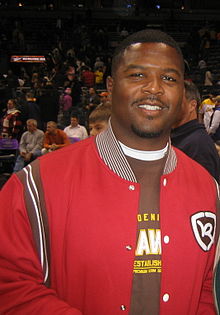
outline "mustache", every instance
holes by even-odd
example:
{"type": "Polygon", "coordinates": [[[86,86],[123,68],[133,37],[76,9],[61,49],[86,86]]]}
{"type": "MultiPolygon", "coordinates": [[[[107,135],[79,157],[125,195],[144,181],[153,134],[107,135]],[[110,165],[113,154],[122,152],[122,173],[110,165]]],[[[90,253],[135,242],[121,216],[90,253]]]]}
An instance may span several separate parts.
{"type": "Polygon", "coordinates": [[[137,99],[133,101],[131,105],[137,105],[141,103],[145,103],[149,101],[149,102],[154,103],[154,102],[158,104],[158,103],[162,105],[160,106],[167,107],[167,105],[159,98],[155,95],[148,95],[148,96],[137,99]]]}

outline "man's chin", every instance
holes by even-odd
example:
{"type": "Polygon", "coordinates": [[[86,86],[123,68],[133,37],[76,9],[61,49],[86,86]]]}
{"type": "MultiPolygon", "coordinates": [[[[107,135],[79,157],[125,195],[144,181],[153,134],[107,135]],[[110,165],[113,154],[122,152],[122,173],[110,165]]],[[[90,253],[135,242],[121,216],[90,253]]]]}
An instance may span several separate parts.
{"type": "Polygon", "coordinates": [[[163,131],[162,130],[158,131],[145,131],[138,128],[135,127],[137,126],[131,125],[131,128],[134,134],[142,138],[150,139],[155,138],[156,138],[160,137],[163,131]]]}

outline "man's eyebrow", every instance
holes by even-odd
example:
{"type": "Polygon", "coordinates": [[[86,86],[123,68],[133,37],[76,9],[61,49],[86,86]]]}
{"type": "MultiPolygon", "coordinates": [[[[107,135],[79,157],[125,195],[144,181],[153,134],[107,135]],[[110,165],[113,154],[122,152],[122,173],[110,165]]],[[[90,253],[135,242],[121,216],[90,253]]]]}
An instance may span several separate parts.
{"type": "MultiPolygon", "coordinates": [[[[147,70],[148,68],[147,66],[139,65],[131,64],[129,65],[128,65],[126,69],[125,68],[124,72],[134,69],[139,70],[147,70]]],[[[179,76],[180,78],[181,76],[181,75],[180,71],[176,70],[178,69],[172,68],[162,68],[162,72],[163,71],[167,73],[173,73],[179,76]]]]}

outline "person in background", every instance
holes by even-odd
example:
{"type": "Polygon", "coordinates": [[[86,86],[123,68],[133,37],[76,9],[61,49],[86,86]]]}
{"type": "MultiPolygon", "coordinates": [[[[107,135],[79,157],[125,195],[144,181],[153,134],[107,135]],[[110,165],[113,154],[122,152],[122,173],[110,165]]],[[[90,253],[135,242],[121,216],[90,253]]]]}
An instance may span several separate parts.
{"type": "Polygon", "coordinates": [[[82,72],[81,77],[82,85],[88,88],[94,87],[95,83],[95,77],[94,73],[89,67],[85,66],[82,67],[82,72]]]}
{"type": "Polygon", "coordinates": [[[47,129],[45,133],[43,143],[43,147],[41,151],[43,155],[49,152],[54,151],[58,149],[62,148],[70,144],[70,142],[66,134],[63,130],[57,128],[57,123],[53,121],[49,121],[47,124],[47,129]]]}
{"type": "Polygon", "coordinates": [[[68,124],[73,103],[72,105],[71,87],[66,87],[63,94],[61,94],[59,102],[59,109],[58,118],[58,122],[60,126],[65,126],[68,124]]]}
{"type": "Polygon", "coordinates": [[[213,113],[213,110],[215,106],[215,102],[214,101],[215,95],[212,93],[210,93],[208,98],[204,99],[199,107],[198,118],[198,119],[200,123],[204,123],[206,130],[208,131],[210,124],[210,120],[213,113]]]}
{"type": "Polygon", "coordinates": [[[38,129],[37,128],[37,121],[34,119],[28,119],[26,123],[27,125],[27,131],[26,131],[22,134],[21,139],[19,145],[19,153],[16,160],[14,168],[14,172],[19,172],[22,168],[41,155],[41,151],[43,143],[44,136],[44,132],[42,130],[38,129]]]}
{"type": "Polygon", "coordinates": [[[95,136],[101,132],[107,129],[109,125],[109,119],[111,115],[111,106],[100,104],[102,105],[98,105],[92,112],[89,117],[89,132],[90,136],[95,136]]]}
{"type": "Polygon", "coordinates": [[[112,61],[112,75],[107,81],[108,90],[111,95],[112,109],[109,127],[104,132],[40,158],[11,177],[0,193],[0,227],[1,235],[0,258],[0,313],[81,315],[158,314],[216,314],[213,292],[216,248],[219,235],[217,223],[219,219],[217,208],[218,197],[216,184],[213,178],[201,165],[170,145],[170,132],[178,117],[184,94],[184,60],[179,46],[169,35],[158,30],[146,29],[130,35],[117,46],[112,61]]]}
{"type": "Polygon", "coordinates": [[[22,122],[20,118],[21,117],[21,113],[16,107],[16,103],[14,99],[9,99],[7,103],[7,108],[2,118],[1,123],[1,137],[4,138],[4,137],[14,139],[20,140],[21,135],[23,131],[23,126],[22,122]]]}
{"type": "Polygon", "coordinates": [[[71,124],[68,126],[64,128],[64,131],[70,139],[70,140],[76,138],[80,140],[83,140],[87,138],[88,136],[88,135],[87,131],[85,127],[79,124],[79,119],[78,115],[73,113],[71,116],[70,120],[71,124]]]}
{"type": "Polygon", "coordinates": [[[214,107],[212,116],[210,120],[210,125],[208,131],[209,135],[211,136],[215,143],[216,142],[219,146],[220,142],[220,95],[219,95],[214,99],[215,105],[215,107],[214,107]]]}
{"type": "Polygon", "coordinates": [[[192,82],[185,81],[185,96],[183,100],[182,107],[180,113],[179,119],[171,133],[171,141],[173,145],[181,150],[193,159],[199,163],[206,168],[209,172],[217,181],[219,184],[220,174],[220,161],[219,156],[213,141],[212,140],[205,129],[204,125],[199,123],[197,119],[197,113],[199,105],[201,102],[200,94],[195,84],[192,82]]]}
{"type": "Polygon", "coordinates": [[[110,96],[108,92],[107,91],[103,91],[105,92],[101,92],[99,95],[100,99],[100,105],[107,105],[111,106],[110,96]]]}

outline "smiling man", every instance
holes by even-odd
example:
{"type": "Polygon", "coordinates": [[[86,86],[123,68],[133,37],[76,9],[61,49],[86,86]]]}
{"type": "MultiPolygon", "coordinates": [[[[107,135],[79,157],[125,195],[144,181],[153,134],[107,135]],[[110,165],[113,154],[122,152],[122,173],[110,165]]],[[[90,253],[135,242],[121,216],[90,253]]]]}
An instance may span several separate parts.
{"type": "Polygon", "coordinates": [[[2,190],[0,219],[1,241],[0,313],[32,314],[112,315],[127,314],[134,315],[215,314],[214,297],[212,286],[218,229],[217,222],[217,187],[212,177],[198,164],[170,145],[170,131],[178,116],[184,93],[184,64],[181,51],[173,39],[165,33],[154,30],[144,30],[126,38],[117,48],[112,60],[112,76],[107,83],[112,105],[112,111],[109,128],[95,136],[38,159],[20,172],[12,176],[2,190]]]}

